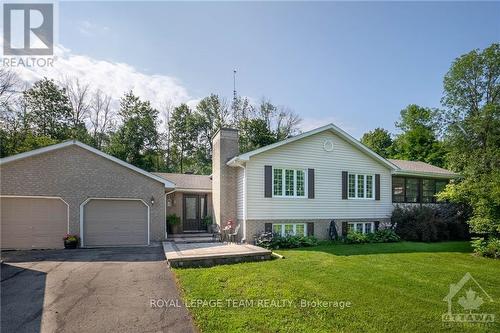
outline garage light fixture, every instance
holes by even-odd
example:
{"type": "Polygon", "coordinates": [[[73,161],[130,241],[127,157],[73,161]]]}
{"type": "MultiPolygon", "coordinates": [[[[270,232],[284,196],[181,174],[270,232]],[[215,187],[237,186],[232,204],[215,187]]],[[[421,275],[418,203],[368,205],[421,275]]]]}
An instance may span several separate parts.
{"type": "Polygon", "coordinates": [[[154,205],[155,200],[153,196],[152,196],[150,200],[151,201],[151,205],[154,205]]]}

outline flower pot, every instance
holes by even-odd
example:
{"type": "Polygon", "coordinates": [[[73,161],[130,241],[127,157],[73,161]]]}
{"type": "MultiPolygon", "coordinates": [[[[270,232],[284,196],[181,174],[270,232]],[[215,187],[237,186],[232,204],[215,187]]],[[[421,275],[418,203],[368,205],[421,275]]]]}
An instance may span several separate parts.
{"type": "Polygon", "coordinates": [[[72,241],[64,240],[64,245],[65,249],[76,249],[78,244],[78,242],[76,241],[72,241]]]}

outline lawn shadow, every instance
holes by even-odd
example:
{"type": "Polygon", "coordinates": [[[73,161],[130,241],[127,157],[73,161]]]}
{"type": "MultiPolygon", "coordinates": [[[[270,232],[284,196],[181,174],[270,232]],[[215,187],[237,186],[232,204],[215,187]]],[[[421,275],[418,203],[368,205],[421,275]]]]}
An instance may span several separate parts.
{"type": "Polygon", "coordinates": [[[43,312],[43,307],[46,283],[46,272],[27,269],[3,263],[1,265],[1,308],[0,306],[1,321],[0,328],[6,332],[40,332],[43,312]]]}
{"type": "Polygon", "coordinates": [[[323,252],[339,256],[368,255],[376,254],[407,253],[435,253],[444,252],[467,253],[471,253],[472,250],[469,242],[465,241],[435,242],[437,243],[411,242],[383,243],[353,244],[347,244],[339,242],[328,241],[322,242],[317,246],[308,248],[301,248],[300,251],[306,251],[323,252]]]}

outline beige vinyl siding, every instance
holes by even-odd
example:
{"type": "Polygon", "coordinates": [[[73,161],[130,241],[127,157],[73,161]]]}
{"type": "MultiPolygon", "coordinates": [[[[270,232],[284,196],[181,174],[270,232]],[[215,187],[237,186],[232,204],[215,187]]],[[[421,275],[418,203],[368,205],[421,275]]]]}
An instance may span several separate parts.
{"type": "Polygon", "coordinates": [[[236,201],[237,207],[237,219],[244,219],[244,192],[245,180],[244,182],[245,173],[243,168],[238,168],[237,173],[237,191],[236,195],[237,195],[236,201]]]}
{"type": "Polygon", "coordinates": [[[247,163],[247,219],[327,219],[350,218],[383,218],[389,216],[393,208],[391,200],[391,174],[388,168],[331,132],[325,131],[262,153],[254,156],[247,163]],[[264,169],[265,165],[284,168],[315,168],[315,199],[299,198],[264,198],[264,169]],[[342,171],[365,174],[380,174],[380,187],[381,200],[356,199],[342,200],[341,185],[342,171]],[[333,144],[333,151],[328,152],[323,149],[325,140],[331,140],[333,144]]]}

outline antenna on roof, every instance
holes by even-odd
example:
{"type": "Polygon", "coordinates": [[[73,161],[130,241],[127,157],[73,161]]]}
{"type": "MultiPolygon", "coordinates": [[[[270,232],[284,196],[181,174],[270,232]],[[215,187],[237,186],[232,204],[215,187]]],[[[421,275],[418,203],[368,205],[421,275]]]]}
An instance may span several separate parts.
{"type": "Polygon", "coordinates": [[[236,83],[236,75],[237,71],[235,68],[233,71],[233,103],[236,103],[237,98],[236,83]]]}

